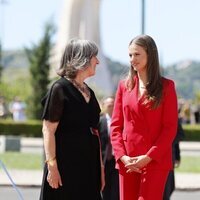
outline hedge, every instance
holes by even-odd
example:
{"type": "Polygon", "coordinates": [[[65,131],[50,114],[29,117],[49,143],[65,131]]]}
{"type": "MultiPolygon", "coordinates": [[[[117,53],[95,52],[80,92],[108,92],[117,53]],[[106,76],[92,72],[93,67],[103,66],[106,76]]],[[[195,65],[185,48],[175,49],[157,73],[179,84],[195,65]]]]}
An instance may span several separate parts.
{"type": "Polygon", "coordinates": [[[11,120],[1,120],[0,123],[0,135],[10,135],[17,136],[34,137],[42,137],[42,122],[38,120],[29,120],[25,122],[14,122],[11,120]]]}
{"type": "Polygon", "coordinates": [[[182,140],[187,141],[200,141],[200,124],[191,125],[189,124],[185,125],[184,123],[183,127],[185,135],[184,139],[182,140]]]}
{"type": "MultiPolygon", "coordinates": [[[[0,135],[12,135],[16,136],[21,135],[19,136],[34,137],[42,137],[42,122],[38,120],[31,120],[24,122],[17,123],[12,121],[13,120],[1,120],[0,123],[0,135]]],[[[184,124],[183,127],[185,134],[185,138],[182,140],[187,141],[200,141],[200,124],[196,125],[188,125],[184,124]]]]}

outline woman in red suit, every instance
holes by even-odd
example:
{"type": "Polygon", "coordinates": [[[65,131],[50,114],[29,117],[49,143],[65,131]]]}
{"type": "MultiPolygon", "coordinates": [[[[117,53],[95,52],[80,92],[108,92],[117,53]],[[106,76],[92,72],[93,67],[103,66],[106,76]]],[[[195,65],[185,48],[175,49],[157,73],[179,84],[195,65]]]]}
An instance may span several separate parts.
{"type": "Polygon", "coordinates": [[[158,53],[154,40],[149,35],[140,35],[133,39],[129,45],[129,54],[131,67],[128,75],[126,79],[120,82],[117,90],[111,125],[111,140],[117,162],[116,166],[119,170],[120,176],[120,200],[162,200],[166,180],[170,169],[172,169],[172,142],[176,134],[177,126],[177,100],[174,83],[170,80],[160,76],[158,53]]]}

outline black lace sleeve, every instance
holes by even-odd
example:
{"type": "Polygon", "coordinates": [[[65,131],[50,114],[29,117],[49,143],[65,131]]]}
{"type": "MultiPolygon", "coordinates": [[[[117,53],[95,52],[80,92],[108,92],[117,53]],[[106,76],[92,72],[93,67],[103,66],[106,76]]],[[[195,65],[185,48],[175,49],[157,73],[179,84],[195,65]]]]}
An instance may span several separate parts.
{"type": "Polygon", "coordinates": [[[64,97],[63,90],[62,86],[58,83],[55,83],[48,92],[46,96],[42,99],[42,103],[44,107],[43,111],[42,118],[43,119],[53,122],[57,122],[59,121],[61,117],[63,112],[64,102],[64,97]]]}

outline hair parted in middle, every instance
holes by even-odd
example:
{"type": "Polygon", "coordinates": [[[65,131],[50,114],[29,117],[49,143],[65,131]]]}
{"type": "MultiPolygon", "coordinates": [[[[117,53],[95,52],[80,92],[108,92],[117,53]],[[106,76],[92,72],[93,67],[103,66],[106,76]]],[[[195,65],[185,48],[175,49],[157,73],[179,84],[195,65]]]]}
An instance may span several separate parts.
{"type": "Polygon", "coordinates": [[[73,39],[71,39],[67,44],[61,60],[60,66],[57,71],[57,74],[61,76],[64,76],[68,78],[73,79],[76,77],[78,69],[79,70],[84,70],[90,63],[90,61],[93,56],[97,56],[98,52],[98,48],[96,44],[94,42],[87,40],[75,38],[73,39]]]}
{"type": "MultiPolygon", "coordinates": [[[[146,51],[147,55],[147,79],[148,83],[146,87],[147,93],[147,100],[149,101],[153,101],[153,108],[155,108],[160,104],[162,97],[162,91],[163,87],[162,83],[162,79],[160,71],[159,59],[157,47],[155,42],[151,36],[147,35],[139,35],[134,38],[130,41],[129,46],[133,44],[137,45],[141,47],[146,51]]],[[[128,75],[126,79],[126,87],[130,90],[132,90],[135,84],[134,81],[134,77],[137,73],[131,65],[128,75]]]]}

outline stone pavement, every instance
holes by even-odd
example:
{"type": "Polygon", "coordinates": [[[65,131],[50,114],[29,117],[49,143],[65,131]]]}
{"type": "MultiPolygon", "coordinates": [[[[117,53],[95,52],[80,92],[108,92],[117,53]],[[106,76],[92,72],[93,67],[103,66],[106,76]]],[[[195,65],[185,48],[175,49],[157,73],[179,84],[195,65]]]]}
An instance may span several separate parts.
{"type": "MultiPolygon", "coordinates": [[[[42,170],[8,170],[9,173],[13,180],[16,185],[23,186],[40,186],[42,181],[42,170]]],[[[4,171],[1,168],[0,170],[0,185],[11,185],[11,182],[4,171]]]]}
{"type": "MultiPolygon", "coordinates": [[[[42,180],[42,170],[19,170],[9,169],[8,171],[13,180],[16,185],[23,186],[33,186],[40,187],[42,180]]],[[[194,173],[178,173],[176,172],[175,174],[176,188],[182,190],[190,190],[199,189],[200,191],[200,173],[192,174],[194,173]]],[[[188,152],[193,154],[194,155],[200,156],[200,142],[181,142],[180,146],[181,148],[181,153],[187,155],[188,152]]],[[[11,183],[9,179],[6,174],[0,166],[0,185],[11,185],[11,183]]],[[[41,141],[39,143],[42,145],[41,141]]],[[[38,146],[38,142],[37,140],[37,144],[38,146]]],[[[40,151],[37,152],[41,152],[41,149],[40,151]]]]}
{"type": "MultiPolygon", "coordinates": [[[[13,180],[16,185],[21,186],[31,186],[38,187],[41,185],[42,179],[42,171],[40,170],[9,170],[9,173],[13,180]]],[[[184,190],[194,190],[199,189],[200,191],[200,174],[184,173],[175,173],[176,187],[177,189],[184,190]]],[[[11,183],[5,172],[1,169],[0,170],[0,185],[11,185],[11,183]]]]}
{"type": "Polygon", "coordinates": [[[175,179],[176,189],[185,190],[196,190],[196,189],[200,190],[200,174],[190,173],[175,173],[175,179]]]}

